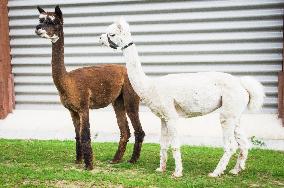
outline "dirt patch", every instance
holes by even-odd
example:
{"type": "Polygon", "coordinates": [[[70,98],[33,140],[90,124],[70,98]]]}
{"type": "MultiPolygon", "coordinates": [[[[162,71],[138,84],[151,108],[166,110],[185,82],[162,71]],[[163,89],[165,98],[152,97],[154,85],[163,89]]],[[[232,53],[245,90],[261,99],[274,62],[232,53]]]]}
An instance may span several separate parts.
{"type": "Polygon", "coordinates": [[[272,181],[272,184],[275,185],[279,186],[284,187],[284,181],[272,181]]]}
{"type": "Polygon", "coordinates": [[[119,170],[115,168],[113,168],[110,166],[94,166],[94,169],[91,171],[89,171],[93,174],[100,173],[107,173],[116,172],[119,170]]]}
{"type": "Polygon", "coordinates": [[[26,186],[30,185],[38,187],[38,186],[43,185],[48,187],[61,188],[100,188],[104,187],[111,188],[123,188],[123,186],[121,185],[116,185],[100,183],[93,182],[75,181],[60,180],[56,181],[45,181],[43,182],[35,180],[24,180],[22,183],[22,185],[26,185],[26,186]]]}
{"type": "Polygon", "coordinates": [[[59,180],[61,181],[54,182],[54,187],[59,188],[76,188],[91,187],[91,184],[85,182],[77,181],[71,181],[59,180]]]}
{"type": "Polygon", "coordinates": [[[34,180],[27,180],[29,179],[25,180],[22,182],[22,185],[29,185],[38,186],[42,183],[40,181],[34,180]]]}
{"type": "Polygon", "coordinates": [[[94,182],[90,182],[74,181],[67,181],[63,180],[61,181],[57,181],[53,186],[57,188],[99,188],[103,187],[114,188],[123,188],[123,186],[121,185],[102,184],[97,184],[94,182]]]}
{"type": "Polygon", "coordinates": [[[254,187],[262,187],[258,184],[250,184],[249,187],[253,188],[254,187]]]}

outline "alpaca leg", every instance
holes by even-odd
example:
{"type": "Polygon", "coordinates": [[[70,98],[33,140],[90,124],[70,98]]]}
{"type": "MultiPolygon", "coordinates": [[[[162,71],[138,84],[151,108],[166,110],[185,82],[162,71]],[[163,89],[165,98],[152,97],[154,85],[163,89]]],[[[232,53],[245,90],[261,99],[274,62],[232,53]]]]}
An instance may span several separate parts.
{"type": "Polygon", "coordinates": [[[170,141],[168,137],[168,129],[165,121],[161,119],[161,130],[160,147],[161,147],[160,152],[160,167],[155,170],[159,172],[164,172],[166,170],[167,156],[168,149],[170,145],[170,141]]]}
{"type": "Polygon", "coordinates": [[[235,152],[237,148],[237,147],[234,135],[235,121],[236,123],[235,119],[231,118],[232,119],[225,119],[221,120],[221,122],[223,133],[224,151],[224,153],[217,166],[213,172],[208,175],[211,177],[215,177],[219,176],[223,173],[226,168],[229,161],[231,157],[235,152]]]}
{"type": "Polygon", "coordinates": [[[70,110],[71,115],[72,119],[75,129],[76,137],[75,136],[76,142],[76,159],[75,163],[78,164],[80,164],[82,162],[83,156],[81,144],[80,137],[80,118],[78,113],[74,111],[70,110]]]}
{"type": "Polygon", "coordinates": [[[245,163],[247,159],[249,147],[249,143],[247,138],[244,133],[242,129],[241,131],[240,125],[240,122],[238,122],[236,126],[234,134],[235,134],[235,138],[238,144],[240,151],[235,167],[229,172],[233,174],[238,174],[240,171],[245,169],[245,163]]]}
{"type": "Polygon", "coordinates": [[[136,112],[127,112],[128,115],[131,121],[133,128],[134,128],[135,142],[131,159],[128,161],[131,163],[135,163],[139,159],[141,151],[142,145],[144,138],[145,134],[141,126],[141,123],[140,123],[138,111],[136,112]]]}
{"type": "Polygon", "coordinates": [[[182,175],[182,171],[183,171],[181,155],[180,148],[180,143],[177,130],[176,131],[176,127],[178,123],[178,119],[172,119],[174,120],[169,120],[167,123],[168,132],[168,136],[170,140],[170,144],[172,149],[173,155],[173,157],[175,161],[175,170],[173,174],[174,177],[181,177],[182,175]]]}
{"type": "Polygon", "coordinates": [[[128,78],[125,80],[125,84],[123,88],[123,95],[124,103],[128,117],[130,118],[132,126],[134,130],[135,140],[132,156],[130,160],[129,161],[130,163],[134,163],[139,159],[141,151],[142,145],[145,135],[145,134],[142,128],[139,117],[139,105],[140,99],[131,86],[131,85],[128,78]]]}
{"type": "Polygon", "coordinates": [[[130,132],[127,120],[125,109],[123,101],[121,97],[119,97],[113,104],[114,110],[116,114],[117,121],[120,131],[120,139],[118,148],[116,153],[114,157],[111,162],[112,163],[116,163],[120,162],[124,154],[128,140],[130,137],[130,132]]]}
{"type": "Polygon", "coordinates": [[[93,168],[93,154],[91,144],[90,132],[89,115],[89,111],[87,110],[84,111],[79,113],[80,117],[81,127],[81,142],[83,154],[84,159],[85,167],[87,170],[92,170],[93,168]]]}

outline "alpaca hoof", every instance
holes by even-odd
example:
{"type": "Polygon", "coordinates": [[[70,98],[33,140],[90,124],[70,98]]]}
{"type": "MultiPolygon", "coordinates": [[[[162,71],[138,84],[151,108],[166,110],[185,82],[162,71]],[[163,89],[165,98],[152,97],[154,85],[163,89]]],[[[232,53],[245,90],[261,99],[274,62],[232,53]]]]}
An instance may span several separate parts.
{"type": "Polygon", "coordinates": [[[240,170],[234,169],[232,169],[228,172],[234,175],[238,175],[239,171],[240,170]]]}
{"type": "Polygon", "coordinates": [[[132,163],[133,164],[137,162],[137,159],[131,159],[127,161],[129,162],[127,163],[132,163]]]}
{"type": "Polygon", "coordinates": [[[121,162],[121,160],[110,160],[109,163],[112,164],[117,164],[121,162]]]}
{"type": "Polygon", "coordinates": [[[165,168],[162,168],[160,167],[155,170],[157,172],[165,172],[165,168]]]}
{"type": "Polygon", "coordinates": [[[90,166],[85,166],[85,170],[91,171],[92,169],[93,171],[93,166],[92,165],[90,166]]]}
{"type": "Polygon", "coordinates": [[[222,174],[218,174],[213,172],[211,173],[209,173],[208,176],[211,177],[216,178],[214,177],[218,177],[222,174]]]}
{"type": "Polygon", "coordinates": [[[82,160],[75,160],[75,164],[82,164],[82,160]]]}
{"type": "Polygon", "coordinates": [[[182,172],[174,172],[172,175],[172,177],[177,178],[182,177],[182,172]]]}

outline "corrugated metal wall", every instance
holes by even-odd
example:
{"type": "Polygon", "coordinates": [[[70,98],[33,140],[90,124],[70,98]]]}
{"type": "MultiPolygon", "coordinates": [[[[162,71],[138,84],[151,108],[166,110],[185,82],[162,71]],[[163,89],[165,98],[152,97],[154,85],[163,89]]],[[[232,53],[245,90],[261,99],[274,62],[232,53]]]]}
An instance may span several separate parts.
{"type": "Polygon", "coordinates": [[[93,65],[103,63],[116,63],[125,64],[121,53],[114,53],[109,49],[100,47],[98,43],[98,36],[107,29],[105,28],[122,14],[130,23],[133,36],[139,50],[144,71],[149,75],[156,76],[172,73],[207,71],[219,71],[231,73],[235,75],[252,75],[264,84],[266,93],[265,106],[264,112],[277,112],[277,74],[282,68],[281,64],[282,58],[282,17],[284,4],[284,0],[253,0],[223,1],[157,1],[105,0],[59,0],[55,1],[41,0],[9,0],[10,33],[11,39],[13,72],[15,76],[16,109],[53,108],[59,106],[59,98],[51,77],[51,44],[46,40],[38,37],[33,33],[38,20],[38,13],[35,5],[40,5],[47,10],[52,11],[55,4],[61,5],[65,22],[65,63],[68,70],[83,66],[93,65]]]}

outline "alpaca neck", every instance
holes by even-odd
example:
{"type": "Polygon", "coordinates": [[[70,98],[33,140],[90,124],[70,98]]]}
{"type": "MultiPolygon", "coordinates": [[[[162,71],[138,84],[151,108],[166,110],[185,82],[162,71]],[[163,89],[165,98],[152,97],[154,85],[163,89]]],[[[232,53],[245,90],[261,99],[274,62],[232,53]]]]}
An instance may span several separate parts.
{"type": "Polygon", "coordinates": [[[147,90],[149,86],[149,77],[145,75],[145,74],[143,71],[137,50],[135,44],[134,44],[123,50],[123,54],[125,58],[126,62],[126,65],[129,79],[136,93],[142,98],[146,97],[147,95],[147,90]]]}
{"type": "Polygon", "coordinates": [[[64,63],[64,39],[63,28],[59,35],[59,39],[54,43],[52,43],[52,75],[54,82],[56,86],[59,90],[63,88],[64,84],[64,78],[67,73],[64,63]]]}

